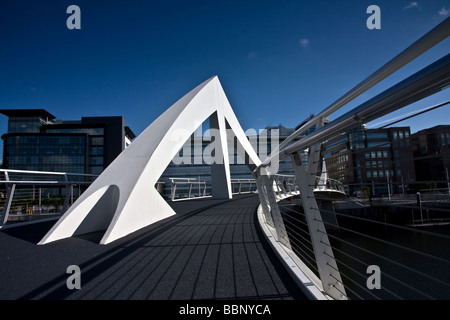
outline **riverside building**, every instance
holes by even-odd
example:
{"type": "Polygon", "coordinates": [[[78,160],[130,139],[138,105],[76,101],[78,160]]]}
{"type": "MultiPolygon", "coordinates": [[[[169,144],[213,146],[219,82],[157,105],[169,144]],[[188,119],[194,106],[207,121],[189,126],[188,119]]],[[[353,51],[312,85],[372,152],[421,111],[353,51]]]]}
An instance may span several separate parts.
{"type": "Polygon", "coordinates": [[[125,120],[122,116],[102,117],[82,117],[81,120],[74,121],[56,120],[55,116],[43,109],[20,109],[8,110],[2,109],[0,113],[8,117],[8,132],[2,136],[3,142],[3,168],[22,170],[61,172],[92,174],[100,174],[130,143],[135,136],[131,129],[125,125],[125,120]]]}

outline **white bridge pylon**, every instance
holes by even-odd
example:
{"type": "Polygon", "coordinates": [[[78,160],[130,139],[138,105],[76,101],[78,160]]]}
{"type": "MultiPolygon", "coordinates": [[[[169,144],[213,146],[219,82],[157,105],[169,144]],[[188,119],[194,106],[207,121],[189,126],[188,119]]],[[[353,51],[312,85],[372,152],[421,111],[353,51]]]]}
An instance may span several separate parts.
{"type": "Polygon", "coordinates": [[[99,244],[107,244],[151,224],[175,214],[173,210],[157,191],[155,185],[166,168],[185,143],[201,124],[209,118],[211,128],[219,129],[219,141],[215,141],[215,159],[223,158],[215,163],[211,167],[212,194],[214,198],[232,198],[226,130],[231,129],[237,139],[239,152],[245,152],[241,156],[248,156],[250,167],[260,166],[261,162],[242,129],[216,75],[198,86],[179,100],[159,117],[136,138],[103,172],[57,222],[38,244],[44,244],[77,235],[106,230],[99,244]]]}

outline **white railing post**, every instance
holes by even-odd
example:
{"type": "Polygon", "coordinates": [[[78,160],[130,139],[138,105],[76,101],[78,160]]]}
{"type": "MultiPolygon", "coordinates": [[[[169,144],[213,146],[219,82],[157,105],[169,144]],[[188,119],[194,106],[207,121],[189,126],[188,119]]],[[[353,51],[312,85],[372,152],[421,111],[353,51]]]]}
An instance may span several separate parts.
{"type": "Polygon", "coordinates": [[[172,178],[171,181],[171,200],[174,201],[175,199],[176,187],[176,183],[172,178]]]}
{"type": "MultiPolygon", "coordinates": [[[[314,194],[315,171],[313,176],[310,170],[305,170],[304,166],[298,153],[291,155],[298,186],[300,190],[300,194],[313,248],[319,274],[323,286],[323,290],[334,299],[343,300],[347,299],[344,287],[341,278],[328,237],[314,194]]],[[[314,148],[312,148],[311,153],[314,153],[314,148]]],[[[313,160],[314,157],[310,157],[310,161],[313,160]]]]}
{"type": "Polygon", "coordinates": [[[266,185],[262,183],[262,178],[259,170],[258,170],[253,173],[253,174],[255,178],[255,182],[257,187],[258,195],[260,200],[261,206],[266,222],[266,224],[273,228],[275,228],[275,226],[272,217],[270,213],[270,207],[267,199],[268,199],[266,190],[265,186],[266,185]]]}
{"type": "MultiPolygon", "coordinates": [[[[6,184],[7,194],[7,198],[6,198],[2,214],[2,218],[0,221],[1,225],[3,225],[7,223],[10,210],[15,190],[16,184],[11,184],[13,185],[6,184]]],[[[5,181],[10,181],[9,176],[7,171],[4,171],[5,181]]]]}
{"type": "Polygon", "coordinates": [[[189,180],[188,179],[189,185],[188,197],[190,200],[191,196],[192,188],[193,183],[189,180]]]}
{"type": "Polygon", "coordinates": [[[290,243],[280,211],[278,205],[274,188],[273,184],[274,182],[273,176],[271,177],[264,175],[260,175],[260,182],[263,186],[265,190],[265,194],[264,195],[269,206],[272,219],[274,226],[276,230],[277,237],[277,241],[290,249],[291,249],[290,243]]]}
{"type": "Polygon", "coordinates": [[[64,175],[64,180],[66,184],[66,193],[64,201],[63,206],[61,213],[65,213],[67,211],[69,207],[69,203],[71,196],[71,185],[68,180],[68,176],[66,172],[64,175]]]}

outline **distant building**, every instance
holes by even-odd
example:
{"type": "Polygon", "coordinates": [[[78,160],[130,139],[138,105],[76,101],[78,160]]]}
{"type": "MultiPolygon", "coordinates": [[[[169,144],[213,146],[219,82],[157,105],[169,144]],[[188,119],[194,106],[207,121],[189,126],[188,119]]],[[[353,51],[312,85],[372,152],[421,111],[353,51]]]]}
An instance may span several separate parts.
{"type": "MultiPolygon", "coordinates": [[[[206,182],[206,194],[210,194],[211,190],[211,169],[209,155],[211,140],[211,136],[200,136],[195,132],[181,149],[178,156],[171,162],[158,181],[163,183],[158,185],[159,190],[166,199],[170,198],[171,194],[171,178],[188,178],[206,182]]],[[[273,151],[277,149],[280,143],[295,132],[296,128],[288,128],[281,125],[277,126],[269,126],[262,130],[247,130],[246,133],[248,139],[262,161],[264,161],[273,151]]],[[[231,179],[253,179],[253,176],[246,163],[247,160],[242,159],[232,141],[228,142],[231,179]]],[[[294,170],[289,156],[277,163],[277,174],[286,175],[294,175],[294,170]]],[[[186,196],[189,191],[189,185],[177,185],[177,193],[186,196]]],[[[291,143],[298,141],[299,139],[315,130],[315,126],[304,133],[298,138],[294,139],[291,143]]],[[[193,185],[192,192],[196,195],[200,193],[198,185],[193,185]]],[[[303,161],[307,162],[307,151],[301,153],[303,161]]],[[[308,118],[301,124],[297,128],[310,119],[308,118]]],[[[329,123],[329,119],[326,119],[325,123],[329,123]]],[[[235,192],[238,185],[234,185],[235,192]]]]}
{"type": "Polygon", "coordinates": [[[450,169],[450,125],[440,125],[434,127],[422,130],[412,135],[412,146],[413,150],[417,181],[429,182],[440,181],[445,181],[445,185],[442,186],[446,188],[447,173],[450,169]]]}
{"type": "MultiPolygon", "coordinates": [[[[211,151],[214,149],[213,144],[214,139],[207,135],[200,136],[195,132],[184,145],[177,156],[173,159],[158,181],[164,183],[159,185],[160,191],[166,199],[170,198],[171,194],[171,178],[195,179],[206,183],[206,194],[211,194],[211,151]]],[[[252,130],[246,132],[248,139],[255,150],[262,160],[270,154],[272,150],[278,146],[280,139],[284,139],[285,137],[280,138],[280,134],[288,134],[292,130],[288,130],[283,127],[269,127],[259,132],[252,130]]],[[[228,157],[230,165],[230,171],[231,179],[253,179],[253,175],[247,164],[249,160],[241,157],[238,152],[236,142],[230,140],[228,143],[228,157]]],[[[177,193],[187,197],[189,186],[186,184],[177,186],[177,193]]],[[[192,193],[199,194],[199,186],[195,184],[192,193]]],[[[286,165],[280,164],[282,170],[286,165]]],[[[256,184],[253,181],[253,190],[256,184]]],[[[245,188],[250,187],[246,184],[245,188]]],[[[201,191],[204,190],[200,187],[201,191]]]]}
{"type": "Polygon", "coordinates": [[[389,192],[394,193],[405,192],[405,184],[415,181],[415,173],[413,155],[411,145],[410,127],[397,127],[378,129],[367,129],[364,125],[331,140],[324,144],[322,154],[325,159],[329,177],[340,181],[346,185],[350,194],[363,188],[368,188],[371,195],[385,195],[389,192]]]}
{"type": "Polygon", "coordinates": [[[10,169],[44,171],[77,173],[100,174],[127,146],[135,136],[131,129],[125,125],[125,121],[122,116],[110,117],[84,117],[77,121],[69,121],[55,120],[55,116],[43,109],[19,109],[17,110],[0,110],[0,113],[8,117],[8,132],[2,136],[3,142],[3,167],[10,169]]]}

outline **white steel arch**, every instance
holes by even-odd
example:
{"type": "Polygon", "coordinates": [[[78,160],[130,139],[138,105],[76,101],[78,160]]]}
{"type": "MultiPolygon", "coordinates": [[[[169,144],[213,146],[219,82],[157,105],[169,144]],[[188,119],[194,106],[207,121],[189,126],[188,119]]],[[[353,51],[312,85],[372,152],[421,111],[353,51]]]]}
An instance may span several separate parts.
{"type": "Polygon", "coordinates": [[[232,198],[226,131],[227,128],[232,130],[240,146],[239,150],[244,150],[254,167],[258,166],[262,163],[244,133],[231,107],[217,76],[214,76],[198,86],[179,100],[159,117],[147,128],[104,171],[58,221],[38,244],[43,244],[80,234],[106,230],[99,244],[107,244],[175,213],[154,187],[156,183],[170,162],[200,124],[209,118],[211,128],[219,129],[219,150],[215,150],[217,158],[219,152],[223,162],[212,164],[213,198],[232,198]],[[178,136],[175,141],[172,136],[178,136]]]}

